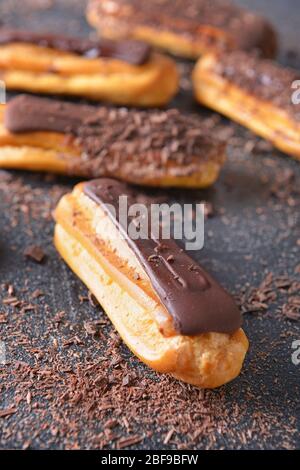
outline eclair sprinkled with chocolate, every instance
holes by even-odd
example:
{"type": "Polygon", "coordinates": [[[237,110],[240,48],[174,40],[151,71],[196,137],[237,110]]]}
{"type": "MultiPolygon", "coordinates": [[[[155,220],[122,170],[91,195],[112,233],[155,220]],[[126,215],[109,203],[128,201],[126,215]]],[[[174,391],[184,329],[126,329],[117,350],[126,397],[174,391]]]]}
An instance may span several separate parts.
{"type": "Polygon", "coordinates": [[[91,40],[86,38],[72,37],[0,28],[0,78],[5,82],[7,89],[39,93],[69,95],[86,98],[97,101],[107,101],[119,104],[147,107],[162,106],[169,102],[176,93],[178,88],[178,75],[175,63],[171,59],[152,51],[150,46],[142,42],[134,40],[115,41],[108,39],[91,40]]]}
{"type": "Polygon", "coordinates": [[[157,371],[171,374],[176,378],[200,387],[217,387],[233,379],[239,374],[248,346],[248,341],[241,327],[241,315],[232,297],[172,239],[157,237],[151,232],[151,224],[146,237],[131,237],[126,227],[130,223],[137,223],[134,215],[120,214],[120,198],[126,197],[129,209],[138,201],[137,193],[125,184],[111,179],[99,179],[77,185],[71,194],[64,196],[59,203],[54,215],[56,220],[55,237],[56,248],[70,267],[88,287],[98,300],[129,348],[144,362],[157,371]]]}
{"type": "Polygon", "coordinates": [[[201,55],[222,50],[240,49],[248,51],[255,49],[259,50],[264,56],[272,57],[276,54],[277,44],[276,34],[269,22],[255,13],[248,11],[234,5],[228,0],[166,0],[90,0],[87,12],[88,19],[93,26],[99,29],[101,34],[109,38],[122,38],[127,37],[140,39],[180,56],[191,58],[197,58],[201,55]]]}
{"type": "Polygon", "coordinates": [[[216,139],[208,129],[205,119],[194,115],[182,115],[178,110],[172,109],[164,111],[156,110],[145,111],[121,108],[115,109],[75,104],[23,95],[13,99],[2,110],[2,123],[0,127],[0,167],[53,172],[90,178],[105,176],[141,185],[159,186],[206,187],[214,183],[225,160],[225,144],[216,139]]]}
{"type": "Polygon", "coordinates": [[[282,151],[300,160],[300,101],[297,97],[299,94],[298,85],[300,78],[300,72],[282,66],[269,60],[260,58],[255,54],[249,54],[240,51],[236,51],[229,54],[211,55],[199,59],[193,74],[193,79],[196,98],[201,103],[243,125],[273,143],[273,145],[282,151]]]}

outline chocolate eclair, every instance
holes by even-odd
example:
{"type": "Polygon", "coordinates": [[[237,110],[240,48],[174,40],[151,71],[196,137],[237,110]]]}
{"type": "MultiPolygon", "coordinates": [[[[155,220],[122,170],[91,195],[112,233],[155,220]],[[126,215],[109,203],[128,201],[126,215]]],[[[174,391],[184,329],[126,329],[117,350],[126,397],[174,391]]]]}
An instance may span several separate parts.
{"type": "Polygon", "coordinates": [[[216,139],[206,125],[206,120],[195,115],[183,115],[177,110],[138,110],[122,108],[116,109],[75,104],[30,96],[22,95],[13,99],[2,110],[0,129],[0,168],[11,168],[53,172],[93,179],[101,176],[112,177],[139,185],[161,186],[204,187],[211,185],[217,178],[225,159],[225,144],[216,139]]]}
{"type": "Polygon", "coordinates": [[[172,60],[152,51],[150,46],[142,42],[134,40],[115,41],[107,39],[92,40],[85,38],[63,36],[0,28],[0,78],[4,81],[8,89],[50,94],[69,95],[86,98],[97,101],[108,101],[118,104],[148,107],[166,105],[176,93],[178,88],[178,75],[176,65],[172,60]]]}
{"type": "Polygon", "coordinates": [[[193,75],[193,79],[196,99],[202,104],[228,117],[250,129],[260,136],[272,142],[276,148],[300,160],[300,100],[292,99],[297,92],[295,87],[299,86],[300,72],[286,68],[270,60],[260,58],[255,54],[249,54],[238,50],[229,54],[211,55],[201,58],[196,65],[193,75]]]}
{"type": "Polygon", "coordinates": [[[172,239],[153,234],[150,223],[146,236],[142,238],[129,236],[128,224],[138,223],[136,217],[129,212],[120,214],[121,198],[127,197],[127,207],[131,209],[138,200],[136,191],[124,184],[111,179],[99,179],[77,185],[72,193],[63,197],[55,210],[55,246],[66,262],[97,298],[124,341],[141,360],[157,371],[168,373],[179,379],[199,387],[217,387],[233,379],[239,374],[248,346],[248,341],[241,327],[241,315],[232,297],[172,239]]]}
{"type": "Polygon", "coordinates": [[[188,2],[182,0],[129,0],[89,0],[87,15],[89,22],[100,31],[103,36],[110,38],[122,38],[127,37],[140,39],[180,56],[191,58],[197,58],[201,55],[222,50],[235,49],[249,50],[258,49],[265,57],[274,57],[277,49],[277,40],[275,31],[268,21],[256,14],[233,5],[229,0],[192,0],[188,2]]]}

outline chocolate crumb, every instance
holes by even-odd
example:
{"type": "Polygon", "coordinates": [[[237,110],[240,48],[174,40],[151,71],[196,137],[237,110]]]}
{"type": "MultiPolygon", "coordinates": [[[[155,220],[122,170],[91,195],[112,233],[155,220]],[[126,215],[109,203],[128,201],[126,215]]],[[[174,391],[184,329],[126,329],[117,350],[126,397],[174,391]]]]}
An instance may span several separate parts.
{"type": "Polygon", "coordinates": [[[117,443],[117,448],[120,449],[127,448],[139,443],[143,440],[143,437],[139,436],[133,436],[131,437],[119,439],[117,443]]]}
{"type": "Polygon", "coordinates": [[[42,248],[36,245],[29,245],[24,251],[24,253],[25,257],[30,259],[37,263],[41,263],[45,260],[46,256],[42,248]]]}
{"type": "Polygon", "coordinates": [[[98,329],[97,324],[96,324],[93,322],[84,322],[84,326],[85,330],[89,336],[90,335],[94,336],[98,333],[98,329]]]}
{"type": "Polygon", "coordinates": [[[4,418],[13,414],[17,412],[17,409],[13,407],[9,408],[8,408],[0,410],[0,418],[4,418]]]}

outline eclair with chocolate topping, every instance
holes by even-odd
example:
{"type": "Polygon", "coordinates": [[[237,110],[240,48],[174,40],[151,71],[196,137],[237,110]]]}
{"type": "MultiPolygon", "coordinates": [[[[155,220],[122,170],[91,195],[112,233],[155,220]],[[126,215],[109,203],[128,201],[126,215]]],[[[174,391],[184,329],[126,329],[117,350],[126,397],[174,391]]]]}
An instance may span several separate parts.
{"type": "Polygon", "coordinates": [[[165,239],[153,234],[150,226],[144,238],[130,237],[128,226],[139,223],[133,214],[120,212],[121,198],[126,197],[128,209],[138,201],[137,193],[125,184],[111,179],[99,179],[77,185],[71,194],[65,195],[58,204],[54,216],[56,221],[55,236],[55,245],[64,260],[96,297],[128,347],[146,364],[157,371],[171,374],[179,379],[199,387],[211,388],[219,386],[233,379],[239,374],[248,346],[248,341],[241,327],[241,315],[232,297],[172,239],[165,239]]]}
{"type": "Polygon", "coordinates": [[[88,178],[112,177],[139,185],[201,188],[213,184],[217,178],[225,159],[225,144],[216,139],[206,125],[206,120],[195,115],[184,116],[177,110],[138,110],[122,108],[116,109],[75,104],[23,95],[11,100],[2,110],[0,114],[0,168],[10,168],[52,172],[88,178]]]}
{"type": "Polygon", "coordinates": [[[297,84],[300,78],[300,72],[289,69],[269,60],[260,58],[256,55],[238,51],[229,54],[211,55],[199,59],[194,70],[193,77],[195,96],[200,103],[226,116],[250,129],[260,136],[268,140],[280,150],[300,160],[300,104],[297,98],[297,84]]]}
{"type": "Polygon", "coordinates": [[[38,93],[68,95],[86,98],[97,101],[108,101],[118,104],[140,106],[145,107],[162,106],[169,102],[178,90],[178,72],[174,61],[158,53],[152,51],[150,46],[142,42],[134,40],[115,41],[108,39],[91,40],[89,39],[46,34],[39,34],[25,31],[11,30],[0,28],[0,78],[5,82],[7,89],[38,93]]]}
{"type": "Polygon", "coordinates": [[[277,40],[275,31],[268,21],[256,14],[233,5],[229,0],[188,0],[151,0],[90,0],[88,6],[87,17],[91,24],[99,30],[103,36],[110,38],[131,38],[140,39],[180,56],[191,58],[197,58],[201,55],[222,50],[235,49],[249,50],[258,49],[265,57],[274,57],[277,49],[277,40]]]}

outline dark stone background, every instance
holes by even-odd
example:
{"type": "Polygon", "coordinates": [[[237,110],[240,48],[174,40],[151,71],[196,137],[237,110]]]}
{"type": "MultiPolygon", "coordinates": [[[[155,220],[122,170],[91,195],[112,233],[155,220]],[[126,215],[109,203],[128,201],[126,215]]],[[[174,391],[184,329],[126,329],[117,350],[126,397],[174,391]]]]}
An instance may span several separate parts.
{"type": "MultiPolygon", "coordinates": [[[[237,295],[251,286],[258,286],[269,272],[273,272],[275,277],[286,275],[296,279],[295,268],[299,263],[299,192],[293,196],[296,205],[289,206],[288,198],[282,200],[272,193],[273,183],[280,184],[281,176],[289,172],[294,173],[294,189],[299,187],[300,164],[275,150],[265,151],[260,140],[238,126],[234,126],[235,137],[230,146],[229,158],[220,179],[214,187],[207,191],[169,191],[170,198],[181,201],[208,201],[214,205],[215,215],[206,222],[205,248],[194,256],[232,292],[237,295]],[[257,152],[250,154],[251,142],[255,142],[257,152]]],[[[300,338],[300,323],[288,321],[280,312],[286,296],[280,292],[277,300],[271,304],[266,312],[245,315],[244,326],[251,344],[242,373],[237,380],[218,391],[206,392],[212,404],[222,396],[232,418],[227,421],[228,432],[217,434],[218,422],[213,428],[216,438],[214,443],[205,435],[189,448],[235,448],[260,449],[299,448],[299,388],[300,366],[293,365],[291,359],[291,342],[300,338]],[[263,426],[257,428],[252,424],[258,415],[271,426],[271,431],[265,434],[263,426]],[[235,414],[243,408],[243,419],[236,421],[235,414]]],[[[53,223],[48,216],[51,199],[61,192],[71,189],[75,181],[21,172],[10,172],[14,181],[20,181],[26,195],[32,188],[36,204],[46,208],[47,215],[38,220],[21,215],[15,227],[11,222],[15,203],[19,208],[20,200],[6,195],[7,185],[0,182],[0,284],[14,284],[18,297],[22,299],[22,289],[40,289],[47,294],[34,302],[39,307],[36,311],[24,313],[25,319],[21,329],[37,348],[45,349],[49,346],[43,334],[57,312],[64,311],[68,321],[61,335],[77,335],[84,337],[83,321],[99,318],[100,310],[92,307],[88,302],[80,303],[78,294],[86,295],[86,289],[59,258],[52,244],[53,223]],[[24,259],[23,249],[32,243],[42,246],[47,254],[46,264],[35,265],[24,259]]],[[[47,426],[43,426],[42,415],[36,414],[30,427],[32,408],[21,402],[16,413],[0,421],[0,444],[2,448],[58,448],[75,447],[84,448],[97,447],[91,437],[96,431],[100,433],[102,424],[97,420],[86,420],[79,437],[66,439],[62,434],[49,437],[47,426]]],[[[73,34],[84,34],[90,30],[82,18],[84,2],[70,0],[49,2],[49,8],[44,8],[46,1],[0,1],[0,21],[38,30],[67,31],[73,34]]],[[[300,68],[299,32],[300,28],[299,2],[295,0],[246,0],[238,2],[269,16],[279,30],[281,39],[280,61],[300,68]]],[[[19,346],[14,331],[19,331],[19,317],[0,301],[0,313],[9,313],[9,324],[0,324],[0,339],[5,339],[9,364],[0,371],[12,367],[17,360],[30,362],[33,357],[24,347],[19,346]]],[[[151,436],[146,438],[136,448],[175,448],[186,442],[186,436],[178,432],[177,439],[163,446],[162,430],[153,426],[151,436]]],[[[4,373],[0,397],[0,410],[15,405],[15,383],[4,373]]],[[[68,351],[70,364],[76,364],[78,353],[82,362],[93,353],[92,339],[84,338],[84,346],[71,346],[72,354],[68,351]]],[[[156,381],[158,377],[132,356],[125,346],[121,345],[121,354],[129,366],[156,381]]],[[[203,111],[194,103],[191,92],[181,93],[172,104],[183,110],[203,111]]],[[[135,434],[143,432],[143,428],[136,424],[135,434]]],[[[76,412],[76,422],[85,417],[76,412]]],[[[94,353],[94,360],[100,354],[98,348],[94,353]]],[[[8,294],[2,289],[0,299],[8,294]]],[[[0,173],[4,181],[8,174],[0,173]]],[[[35,400],[40,401],[37,393],[35,400]]]]}

